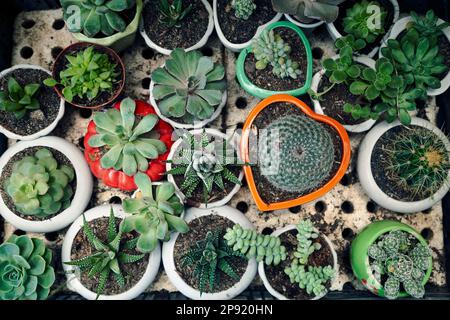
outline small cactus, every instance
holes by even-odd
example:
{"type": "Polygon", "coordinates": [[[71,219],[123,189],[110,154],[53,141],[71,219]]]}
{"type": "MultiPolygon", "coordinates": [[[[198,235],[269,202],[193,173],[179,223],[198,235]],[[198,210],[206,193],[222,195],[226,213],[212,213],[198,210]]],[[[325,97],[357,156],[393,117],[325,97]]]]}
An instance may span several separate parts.
{"type": "Polygon", "coordinates": [[[253,0],[232,0],[232,4],[231,2],[232,7],[235,11],[235,16],[239,19],[248,20],[248,19],[256,8],[256,5],[253,0]]]}

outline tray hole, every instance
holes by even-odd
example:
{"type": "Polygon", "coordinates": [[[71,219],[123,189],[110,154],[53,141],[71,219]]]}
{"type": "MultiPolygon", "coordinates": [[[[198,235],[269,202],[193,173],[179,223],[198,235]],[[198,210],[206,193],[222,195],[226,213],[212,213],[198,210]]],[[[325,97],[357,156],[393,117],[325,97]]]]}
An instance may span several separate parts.
{"type": "Polygon", "coordinates": [[[57,240],[58,238],[58,233],[56,232],[48,232],[50,233],[45,233],[45,237],[48,241],[53,242],[57,240]]]}
{"type": "Polygon", "coordinates": [[[421,232],[422,237],[426,239],[426,240],[430,240],[432,239],[434,234],[432,230],[429,228],[424,228],[421,232]]]}
{"type": "Polygon", "coordinates": [[[238,97],[236,100],[235,104],[238,109],[245,109],[247,106],[247,99],[244,97],[238,97]]]}
{"type": "Polygon", "coordinates": [[[296,206],[289,208],[289,211],[292,213],[299,213],[301,210],[301,205],[297,205],[299,206],[296,206]]]}
{"type": "Polygon", "coordinates": [[[21,25],[22,25],[22,27],[26,29],[31,29],[34,25],[35,27],[36,22],[34,20],[28,19],[24,21],[23,21],[21,25]]]}
{"type": "Polygon", "coordinates": [[[148,77],[143,79],[142,78],[141,84],[143,89],[144,89],[148,90],[150,86],[151,81],[150,77],[148,77]]]}
{"type": "Polygon", "coordinates": [[[114,196],[110,198],[109,201],[110,204],[120,204],[122,203],[122,199],[118,196],[114,196]]]}
{"type": "Polygon", "coordinates": [[[263,229],[262,232],[263,235],[270,235],[273,231],[273,229],[268,227],[267,227],[263,229]]]}
{"type": "Polygon", "coordinates": [[[354,233],[352,229],[350,228],[344,228],[342,231],[342,237],[346,240],[352,240],[354,236],[354,233]]]}
{"type": "Polygon", "coordinates": [[[63,19],[58,19],[54,21],[52,25],[53,29],[58,30],[60,30],[64,28],[65,24],[65,23],[63,19]]]}
{"type": "Polygon", "coordinates": [[[354,212],[354,208],[353,204],[349,201],[344,201],[341,205],[341,209],[342,209],[344,213],[348,213],[349,214],[354,212]]]}
{"type": "Polygon", "coordinates": [[[320,60],[323,56],[324,52],[323,49],[322,49],[318,47],[314,47],[312,50],[312,55],[314,59],[320,60]]]}
{"type": "Polygon", "coordinates": [[[343,290],[345,291],[349,291],[354,289],[353,285],[352,285],[351,281],[347,281],[349,282],[345,282],[343,286],[343,290]]]}
{"type": "Polygon", "coordinates": [[[340,182],[341,185],[346,186],[350,185],[352,182],[352,180],[350,174],[345,174],[342,178],[340,182]]]}
{"type": "Polygon", "coordinates": [[[241,201],[237,203],[236,208],[243,213],[246,213],[248,211],[248,207],[249,207],[247,203],[243,201],[241,201]]]}
{"type": "Polygon", "coordinates": [[[327,208],[327,206],[325,202],[323,201],[319,201],[315,203],[315,208],[316,212],[321,213],[325,212],[327,208]]]}
{"type": "Polygon", "coordinates": [[[91,117],[92,113],[92,110],[91,109],[83,108],[81,109],[80,109],[79,113],[81,117],[86,119],[91,117]]]}
{"type": "Polygon", "coordinates": [[[244,124],[243,122],[238,122],[236,126],[238,128],[236,129],[241,129],[242,131],[244,124]]]}
{"type": "Polygon", "coordinates": [[[141,54],[144,59],[148,60],[153,58],[155,54],[153,50],[149,48],[147,48],[142,50],[141,54]]]}
{"type": "Polygon", "coordinates": [[[378,205],[374,202],[370,200],[370,201],[367,202],[366,208],[368,212],[372,213],[376,213],[376,212],[378,209],[378,205]]]}
{"type": "Polygon", "coordinates": [[[79,147],[84,148],[84,137],[80,137],[78,140],[78,143],[79,147]]]}
{"type": "Polygon", "coordinates": [[[27,59],[31,58],[34,52],[32,48],[28,46],[24,46],[20,51],[20,54],[23,59],[27,59]]]}
{"type": "Polygon", "coordinates": [[[201,53],[205,56],[211,57],[213,54],[213,49],[208,47],[203,48],[201,49],[201,53]]]}
{"type": "Polygon", "coordinates": [[[427,214],[431,213],[432,209],[433,208],[430,208],[422,211],[423,214],[427,214]]]}
{"type": "Polygon", "coordinates": [[[59,47],[55,47],[51,49],[51,54],[54,59],[58,58],[57,57],[63,49],[64,48],[59,47]]]}
{"type": "Polygon", "coordinates": [[[17,228],[14,232],[14,234],[18,236],[25,235],[26,233],[25,231],[18,229],[17,228]]]}

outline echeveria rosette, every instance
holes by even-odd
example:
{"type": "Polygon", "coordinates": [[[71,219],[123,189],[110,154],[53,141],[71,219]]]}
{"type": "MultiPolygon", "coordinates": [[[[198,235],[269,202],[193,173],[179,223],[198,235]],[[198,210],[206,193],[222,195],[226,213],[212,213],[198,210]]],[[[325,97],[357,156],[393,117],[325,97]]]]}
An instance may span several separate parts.
{"type": "Polygon", "coordinates": [[[212,117],[217,107],[221,104],[223,95],[226,90],[225,71],[223,65],[213,62],[212,57],[202,56],[200,52],[196,51],[185,52],[183,49],[177,48],[172,51],[170,58],[166,60],[165,66],[158,68],[152,73],[152,80],[155,84],[152,94],[158,105],[159,109],[164,116],[189,123],[206,120],[212,117]]]}
{"type": "MultiPolygon", "coordinates": [[[[85,158],[90,166],[92,173],[105,184],[110,187],[117,188],[127,191],[131,191],[136,190],[137,186],[134,182],[134,176],[126,174],[123,170],[112,167],[108,168],[103,167],[101,161],[103,154],[102,150],[98,147],[93,147],[89,144],[90,138],[101,133],[102,129],[98,128],[94,120],[89,123],[84,140],[85,152],[85,158]]],[[[170,147],[173,145],[172,136],[173,128],[157,117],[157,121],[154,125],[152,133],[156,135],[150,138],[156,139],[162,142],[165,146],[166,151],[158,154],[156,158],[152,159],[147,159],[147,169],[143,172],[149,176],[152,181],[157,181],[161,179],[165,172],[165,162],[170,151],[170,147]]],[[[140,100],[135,100],[134,118],[139,117],[145,118],[148,114],[156,117],[156,113],[152,106],[140,100]]],[[[121,110],[122,102],[118,102],[114,105],[114,109],[121,110]]],[[[136,172],[141,171],[138,165],[136,172]]],[[[141,168],[145,167],[141,160],[141,168]]],[[[133,116],[128,113],[129,118],[133,116]]]]}
{"type": "Polygon", "coordinates": [[[280,13],[293,15],[302,22],[306,22],[313,21],[318,19],[327,23],[331,23],[335,21],[339,13],[339,9],[338,5],[346,0],[272,0],[274,10],[280,13]]]}
{"type": "Polygon", "coordinates": [[[12,235],[7,241],[0,245],[0,300],[44,300],[48,297],[51,287],[55,280],[55,274],[52,265],[52,251],[46,247],[43,241],[35,238],[31,238],[26,235],[18,236],[12,235]]]}

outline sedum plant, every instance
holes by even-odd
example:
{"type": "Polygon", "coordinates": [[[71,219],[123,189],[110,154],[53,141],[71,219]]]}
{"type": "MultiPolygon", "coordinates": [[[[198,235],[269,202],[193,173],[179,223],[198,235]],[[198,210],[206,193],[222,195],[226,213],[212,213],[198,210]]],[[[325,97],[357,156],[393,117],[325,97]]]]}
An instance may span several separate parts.
{"type": "Polygon", "coordinates": [[[92,147],[101,147],[105,149],[105,153],[101,157],[100,164],[105,169],[113,168],[116,170],[122,170],[126,175],[131,176],[135,175],[139,171],[147,171],[150,159],[156,159],[162,154],[166,152],[166,146],[158,137],[153,130],[158,121],[158,117],[153,114],[149,114],[140,119],[135,117],[136,104],[133,99],[127,98],[121,101],[120,111],[114,108],[110,109],[105,112],[98,112],[94,114],[93,120],[96,126],[97,134],[90,137],[88,144],[92,147]]]}
{"type": "Polygon", "coordinates": [[[76,33],[80,32],[88,37],[93,38],[99,35],[102,36],[110,36],[118,32],[122,32],[127,28],[127,23],[121,15],[124,11],[132,8],[136,5],[134,0],[60,0],[64,15],[64,19],[70,32],[76,33]],[[78,15],[74,8],[74,7],[80,10],[78,15]]]}
{"type": "Polygon", "coordinates": [[[55,273],[52,265],[52,251],[44,245],[44,241],[36,238],[31,238],[26,235],[18,236],[13,234],[8,240],[0,245],[0,300],[43,300],[47,299],[51,287],[55,280],[55,273]]]}
{"type": "Polygon", "coordinates": [[[247,259],[255,258],[258,262],[263,261],[267,265],[273,265],[275,266],[286,259],[286,248],[281,243],[280,239],[274,236],[258,234],[256,230],[248,229],[243,229],[239,224],[235,224],[232,228],[228,228],[224,238],[229,246],[235,251],[239,252],[247,257],[247,259]]]}
{"type": "Polygon", "coordinates": [[[189,230],[188,226],[184,220],[180,217],[184,210],[184,206],[175,194],[175,189],[172,183],[165,182],[156,187],[156,196],[153,195],[153,187],[150,178],[145,174],[141,173],[137,173],[134,178],[135,182],[141,193],[141,197],[124,200],[123,205],[124,211],[132,215],[123,220],[121,224],[121,230],[126,233],[134,230],[138,232],[139,236],[136,246],[137,250],[144,253],[152,252],[155,248],[159,240],[167,242],[170,238],[170,233],[173,231],[184,233],[189,230]]]}
{"type": "Polygon", "coordinates": [[[197,51],[184,52],[184,49],[177,48],[172,51],[169,59],[165,61],[165,66],[156,69],[152,74],[152,79],[155,84],[152,93],[153,97],[158,101],[158,107],[164,116],[179,119],[187,123],[193,123],[211,118],[219,105],[221,104],[223,95],[226,90],[225,72],[223,65],[214,63],[211,57],[203,56],[197,51]]]}
{"type": "Polygon", "coordinates": [[[20,119],[24,118],[29,111],[36,110],[40,108],[39,102],[37,96],[41,84],[28,84],[23,87],[12,77],[10,77],[7,84],[7,88],[0,92],[0,110],[13,113],[16,119],[20,119]]]}
{"type": "Polygon", "coordinates": [[[189,4],[187,7],[183,8],[183,0],[159,0],[158,10],[159,9],[160,16],[159,20],[163,23],[169,28],[176,27],[181,27],[181,21],[191,12],[192,8],[192,4],[189,4]]]}
{"type": "Polygon", "coordinates": [[[324,21],[327,23],[331,23],[335,21],[338,17],[339,9],[338,5],[346,0],[272,0],[272,3],[274,10],[280,13],[293,15],[298,18],[302,22],[308,22],[312,20],[319,20],[324,21]]]}
{"type": "Polygon", "coordinates": [[[235,14],[236,18],[244,20],[248,20],[256,8],[256,3],[255,5],[254,0],[232,0],[231,5],[234,10],[235,10],[235,14]]]}
{"type": "Polygon", "coordinates": [[[300,288],[306,291],[306,293],[314,295],[316,297],[324,295],[328,291],[325,285],[334,275],[334,269],[329,265],[324,267],[320,266],[307,266],[295,263],[284,269],[285,273],[289,276],[291,283],[297,283],[300,288]]]}
{"type": "Polygon", "coordinates": [[[126,250],[132,250],[136,248],[136,237],[122,244],[123,232],[116,227],[116,222],[113,209],[111,208],[108,223],[107,242],[103,242],[96,236],[86,220],[84,214],[83,232],[92,247],[92,254],[79,259],[65,262],[65,264],[78,267],[83,271],[88,270],[88,277],[98,277],[97,295],[97,299],[104,291],[106,284],[109,279],[110,275],[113,275],[114,279],[120,287],[125,287],[125,277],[121,270],[121,265],[137,262],[144,258],[145,254],[131,254],[126,252],[126,250]]]}
{"type": "Polygon", "coordinates": [[[73,169],[66,165],[62,165],[57,162],[50,150],[41,147],[33,156],[28,156],[15,163],[14,163],[11,175],[5,184],[5,190],[12,200],[16,209],[21,213],[25,215],[35,216],[39,218],[47,218],[69,207],[73,196],[73,191],[71,183],[75,178],[75,174],[73,169]]]}
{"type": "Polygon", "coordinates": [[[307,219],[308,220],[303,220],[298,223],[296,227],[297,231],[297,242],[298,242],[296,250],[294,253],[294,257],[297,258],[299,263],[305,265],[308,263],[308,258],[313,252],[321,249],[321,245],[317,242],[312,242],[318,238],[319,234],[315,229],[311,220],[307,219]]]}

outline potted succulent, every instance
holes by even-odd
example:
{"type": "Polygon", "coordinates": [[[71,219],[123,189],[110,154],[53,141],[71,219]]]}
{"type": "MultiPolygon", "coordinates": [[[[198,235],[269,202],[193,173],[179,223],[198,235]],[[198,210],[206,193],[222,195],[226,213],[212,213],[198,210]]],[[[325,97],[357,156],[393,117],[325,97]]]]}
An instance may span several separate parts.
{"type": "Polygon", "coordinates": [[[55,280],[55,274],[53,266],[52,268],[53,253],[51,249],[47,248],[43,240],[35,238],[31,238],[27,235],[18,236],[13,234],[4,242],[0,246],[0,300],[45,300],[49,295],[51,287],[55,280]]]}
{"type": "Polygon", "coordinates": [[[158,273],[161,255],[160,247],[157,243],[152,253],[141,253],[136,249],[138,238],[136,232],[128,232],[122,231],[120,225],[127,216],[120,205],[104,205],[90,209],[77,219],[68,230],[63,241],[61,258],[67,278],[67,285],[69,289],[78,293],[85,298],[91,300],[97,299],[106,300],[129,300],[135,298],[150,286],[158,273]]]}
{"type": "Polygon", "coordinates": [[[166,165],[168,180],[174,184],[177,191],[181,197],[188,205],[203,208],[210,208],[222,206],[228,203],[241,187],[243,175],[242,166],[237,149],[232,141],[228,141],[226,135],[214,129],[198,129],[183,133],[182,137],[175,142],[170,152],[166,165]]]}
{"type": "Polygon", "coordinates": [[[79,42],[71,45],[67,47],[58,55],[53,66],[52,77],[43,81],[47,86],[54,87],[59,96],[67,102],[76,107],[83,108],[97,109],[108,105],[115,101],[121,93],[125,84],[125,68],[119,56],[111,49],[99,45],[83,42],[79,42]]]}
{"type": "Polygon", "coordinates": [[[425,120],[413,117],[409,127],[402,126],[398,120],[392,123],[383,122],[375,126],[365,137],[360,146],[357,164],[358,175],[361,185],[365,191],[376,203],[385,208],[396,212],[405,213],[419,212],[430,208],[444,197],[450,188],[450,143],[447,137],[436,126],[425,120]]]}
{"type": "Polygon", "coordinates": [[[132,45],[134,42],[141,15],[143,4],[143,0],[59,0],[63,9],[63,15],[68,29],[78,41],[94,43],[112,48],[117,51],[121,51],[132,45]]]}
{"type": "Polygon", "coordinates": [[[227,95],[224,65],[215,63],[211,57],[203,56],[199,51],[193,51],[187,52],[182,49],[177,48],[170,53],[170,58],[166,61],[165,65],[154,70],[151,76],[150,91],[150,103],[154,106],[159,117],[176,128],[190,129],[195,128],[201,128],[218,117],[226,103],[227,95]]]}
{"type": "Polygon", "coordinates": [[[373,57],[377,54],[380,44],[387,38],[394,23],[398,20],[400,11],[397,0],[347,0],[340,5],[339,15],[335,21],[327,24],[327,28],[333,40],[336,40],[341,37],[349,34],[353,35],[356,39],[361,39],[365,41],[366,45],[358,51],[361,53],[373,57]]]}
{"type": "Polygon", "coordinates": [[[266,289],[275,297],[280,300],[289,300],[293,299],[304,300],[317,300],[325,296],[332,285],[333,280],[338,272],[337,255],[332,243],[329,238],[322,234],[315,228],[310,220],[302,220],[296,225],[289,225],[275,231],[269,236],[263,236],[270,238],[272,242],[277,241],[280,246],[284,247],[285,257],[280,263],[271,265],[261,261],[258,267],[258,273],[261,278],[266,289]]]}
{"type": "Polygon", "coordinates": [[[93,180],[88,167],[81,153],[76,146],[61,138],[48,136],[31,141],[22,141],[13,145],[5,151],[0,159],[0,211],[3,218],[17,228],[28,232],[51,232],[63,229],[78,217],[89,203],[93,187],[93,180]]]}
{"type": "Polygon", "coordinates": [[[169,55],[174,48],[182,48],[188,51],[199,49],[205,45],[214,29],[214,25],[213,12],[211,6],[207,0],[146,0],[144,4],[143,15],[140,25],[140,32],[146,43],[149,47],[164,55],[169,55]]]}
{"type": "Polygon", "coordinates": [[[184,295],[191,299],[220,300],[232,299],[245,290],[252,281],[257,271],[257,264],[255,259],[247,259],[244,254],[233,250],[223,237],[227,230],[237,224],[247,229],[253,229],[251,222],[237,209],[227,206],[223,206],[212,209],[205,209],[191,208],[187,209],[185,219],[189,227],[189,231],[183,234],[175,233],[170,241],[163,244],[163,263],[165,271],[173,285],[184,295]]]}
{"type": "Polygon", "coordinates": [[[415,298],[422,298],[425,293],[424,287],[428,280],[432,271],[432,256],[431,251],[426,241],[418,232],[408,225],[392,220],[374,221],[361,231],[351,243],[351,263],[354,274],[363,285],[374,294],[391,299],[411,296],[415,298]]]}
{"type": "Polygon", "coordinates": [[[144,172],[154,181],[161,180],[165,171],[165,166],[164,162],[167,158],[172,142],[172,127],[157,117],[154,108],[142,101],[126,98],[107,111],[95,113],[89,124],[84,138],[85,158],[93,174],[107,186],[127,191],[134,191],[137,187],[134,181],[134,175],[138,172],[144,172]]]}
{"type": "Polygon", "coordinates": [[[279,94],[266,99],[259,103],[250,113],[244,125],[241,141],[241,155],[244,162],[253,164],[244,168],[247,182],[253,197],[259,210],[266,211],[278,210],[300,205],[320,197],[333,188],[343,176],[349,164],[351,151],[349,138],[344,128],[336,121],[328,117],[313,113],[306,104],[292,96],[279,94]]]}
{"type": "Polygon", "coordinates": [[[277,93],[284,93],[296,96],[303,94],[308,90],[311,84],[312,72],[312,55],[310,45],[306,37],[299,27],[290,22],[283,21],[270,24],[261,33],[258,37],[252,40],[252,44],[241,52],[236,63],[236,73],[238,81],[242,88],[250,94],[259,98],[265,98],[277,93]]]}
{"type": "Polygon", "coordinates": [[[38,66],[28,65],[17,65],[5,70],[0,73],[0,131],[10,139],[25,140],[32,140],[48,134],[53,130],[64,115],[64,101],[52,90],[43,85],[43,81],[50,75],[50,72],[38,66]]]}
{"type": "Polygon", "coordinates": [[[282,17],[281,13],[275,12],[272,7],[271,0],[262,0],[258,1],[252,0],[214,0],[213,5],[215,29],[220,40],[225,47],[233,51],[238,52],[251,44],[251,40],[261,32],[267,25],[277,21],[282,17]]]}

